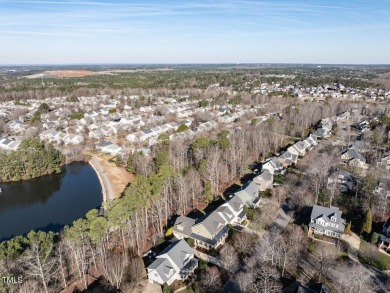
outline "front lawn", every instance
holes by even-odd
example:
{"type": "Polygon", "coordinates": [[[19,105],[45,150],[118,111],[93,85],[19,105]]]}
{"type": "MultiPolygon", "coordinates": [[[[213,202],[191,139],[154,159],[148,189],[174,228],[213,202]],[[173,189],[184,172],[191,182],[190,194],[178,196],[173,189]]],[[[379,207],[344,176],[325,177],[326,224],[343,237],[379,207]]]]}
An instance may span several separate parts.
{"type": "Polygon", "coordinates": [[[363,240],[362,240],[360,244],[359,253],[359,258],[361,262],[369,264],[376,268],[380,270],[390,270],[390,256],[383,253],[379,251],[377,246],[371,244],[363,240]]]}
{"type": "Polygon", "coordinates": [[[256,209],[252,210],[253,212],[253,218],[248,220],[250,220],[249,225],[248,227],[259,232],[268,228],[268,227],[273,221],[279,209],[278,207],[273,204],[269,202],[267,202],[263,204],[263,205],[256,209]]]}

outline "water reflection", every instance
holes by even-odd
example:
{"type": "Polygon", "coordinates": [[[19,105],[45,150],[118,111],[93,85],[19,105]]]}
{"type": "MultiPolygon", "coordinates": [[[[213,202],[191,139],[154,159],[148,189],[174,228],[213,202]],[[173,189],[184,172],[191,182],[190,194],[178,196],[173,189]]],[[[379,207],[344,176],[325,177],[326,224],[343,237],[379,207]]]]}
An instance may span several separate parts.
{"type": "Polygon", "coordinates": [[[62,227],[67,224],[71,224],[73,220],[84,216],[87,211],[100,205],[102,200],[102,193],[100,184],[96,174],[89,164],[77,162],[66,166],[60,174],[54,174],[26,181],[6,183],[0,183],[3,192],[0,196],[0,240],[29,232],[30,230],[35,229],[58,231],[62,227]]]}

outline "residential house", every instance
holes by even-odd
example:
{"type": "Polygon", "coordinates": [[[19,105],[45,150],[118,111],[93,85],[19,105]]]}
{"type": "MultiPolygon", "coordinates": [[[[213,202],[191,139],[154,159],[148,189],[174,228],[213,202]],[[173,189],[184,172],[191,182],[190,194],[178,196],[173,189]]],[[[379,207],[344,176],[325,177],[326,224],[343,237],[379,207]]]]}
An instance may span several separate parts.
{"type": "Polygon", "coordinates": [[[386,170],[390,170],[390,152],[385,152],[382,157],[382,158],[378,164],[379,165],[383,166],[386,170]]]}
{"type": "Polygon", "coordinates": [[[59,134],[61,133],[54,129],[49,129],[44,131],[39,134],[40,139],[43,140],[51,142],[55,141],[56,142],[60,141],[59,140],[59,134]]]}
{"type": "Polygon", "coordinates": [[[189,276],[193,274],[195,269],[198,267],[198,260],[194,256],[194,250],[189,246],[185,240],[180,240],[172,243],[161,252],[153,263],[147,267],[148,276],[149,282],[158,284],[162,285],[165,284],[170,285],[176,280],[182,281],[186,280],[189,276]]]}
{"type": "Polygon", "coordinates": [[[113,155],[117,155],[122,149],[122,148],[114,143],[110,142],[102,142],[97,146],[101,151],[101,152],[113,155]]]}
{"type": "Polygon", "coordinates": [[[19,147],[20,143],[19,141],[16,141],[12,139],[2,138],[0,136],[0,148],[6,150],[11,151],[15,150],[19,147]]]}
{"type": "MultiPolygon", "coordinates": [[[[374,190],[373,193],[381,198],[382,200],[386,200],[390,199],[390,179],[386,178],[379,178],[378,183],[378,184],[374,190]]],[[[385,201],[384,204],[387,204],[387,202],[385,201]]]]}
{"type": "Polygon", "coordinates": [[[347,192],[352,190],[354,185],[354,179],[353,175],[349,172],[341,169],[328,178],[327,186],[330,190],[335,183],[339,184],[339,190],[342,192],[347,192]]]}
{"type": "Polygon", "coordinates": [[[273,187],[273,174],[268,170],[263,170],[260,174],[253,179],[253,181],[257,186],[257,187],[260,192],[273,187]]]}
{"type": "Polygon", "coordinates": [[[252,207],[256,207],[260,204],[259,190],[257,185],[254,181],[250,181],[242,186],[239,191],[236,192],[235,195],[236,196],[241,199],[241,200],[244,204],[249,206],[252,207]]]}
{"type": "Polygon", "coordinates": [[[229,206],[222,207],[205,216],[196,220],[182,216],[176,219],[173,229],[174,234],[178,239],[189,238],[194,239],[194,244],[199,247],[207,249],[216,248],[223,244],[228,234],[228,229],[226,225],[235,218],[229,206]]]}
{"type": "Polygon", "coordinates": [[[320,234],[335,238],[339,238],[344,233],[345,227],[345,220],[341,218],[342,212],[336,207],[331,207],[329,208],[317,205],[314,205],[310,216],[311,220],[309,224],[309,235],[316,234],[320,234]]]}
{"type": "Polygon", "coordinates": [[[22,122],[19,120],[14,120],[9,122],[9,127],[12,132],[17,133],[18,133],[24,130],[24,126],[22,122]]]}
{"type": "Polygon", "coordinates": [[[285,168],[281,162],[275,157],[271,157],[264,162],[262,166],[262,171],[267,170],[272,174],[280,174],[284,173],[285,169],[285,168]]]}
{"type": "Polygon", "coordinates": [[[341,152],[341,162],[350,166],[354,166],[364,168],[366,167],[366,160],[359,152],[354,149],[350,148],[347,149],[341,152]]]}
{"type": "Polygon", "coordinates": [[[383,227],[382,232],[379,236],[379,248],[382,249],[388,253],[390,253],[390,216],[387,221],[385,223],[383,227]]]}
{"type": "Polygon", "coordinates": [[[306,151],[310,151],[311,150],[318,144],[317,139],[315,135],[312,134],[309,136],[304,140],[302,141],[304,142],[306,147],[306,151]]]}
{"type": "Polygon", "coordinates": [[[354,149],[359,152],[361,153],[365,153],[370,152],[372,148],[371,145],[363,141],[354,141],[350,146],[349,144],[349,148],[354,149]]]}
{"type": "Polygon", "coordinates": [[[307,146],[304,141],[298,141],[287,149],[288,152],[297,156],[301,156],[301,157],[305,156],[306,152],[307,146]]]}
{"type": "Polygon", "coordinates": [[[66,143],[66,145],[70,144],[74,145],[79,144],[84,142],[84,140],[83,136],[75,134],[66,134],[62,139],[65,145],[66,143]]]}
{"type": "Polygon", "coordinates": [[[298,160],[298,155],[293,154],[288,151],[287,151],[278,157],[279,162],[285,167],[289,166],[293,164],[296,164],[298,160]]]}

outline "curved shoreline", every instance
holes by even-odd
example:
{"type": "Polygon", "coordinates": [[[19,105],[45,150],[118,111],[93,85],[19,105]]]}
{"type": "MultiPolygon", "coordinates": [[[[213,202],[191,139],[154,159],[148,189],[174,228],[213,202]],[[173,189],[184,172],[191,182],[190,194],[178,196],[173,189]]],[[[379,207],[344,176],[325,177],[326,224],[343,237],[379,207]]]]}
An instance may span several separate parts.
{"type": "Polygon", "coordinates": [[[98,179],[99,179],[102,190],[103,199],[103,203],[107,201],[106,191],[106,187],[105,186],[102,178],[101,177],[100,173],[94,165],[92,161],[92,159],[88,161],[89,165],[93,168],[97,175],[98,179]]]}

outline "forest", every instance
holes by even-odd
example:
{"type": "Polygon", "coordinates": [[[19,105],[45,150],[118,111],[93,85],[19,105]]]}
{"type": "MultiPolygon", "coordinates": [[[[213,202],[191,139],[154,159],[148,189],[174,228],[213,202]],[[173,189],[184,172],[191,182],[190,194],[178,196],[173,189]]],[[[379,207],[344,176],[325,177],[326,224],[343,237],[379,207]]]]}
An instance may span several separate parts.
{"type": "Polygon", "coordinates": [[[4,182],[11,181],[26,180],[53,173],[58,173],[61,171],[61,167],[65,161],[65,157],[50,144],[46,144],[38,138],[33,138],[22,141],[18,149],[7,154],[5,153],[0,153],[0,181],[4,182]]]}
{"type": "MultiPolygon", "coordinates": [[[[23,77],[26,73],[25,71],[9,73],[0,73],[0,101],[6,101],[10,100],[23,101],[29,99],[44,99],[48,97],[60,97],[73,95],[78,96],[104,94],[121,94],[125,95],[138,94],[146,94],[151,90],[165,91],[169,90],[174,93],[198,89],[205,89],[211,84],[219,84],[225,87],[230,87],[236,91],[243,90],[248,90],[263,83],[280,83],[284,85],[292,85],[299,84],[306,87],[328,84],[338,82],[344,85],[357,88],[380,87],[389,86],[377,82],[377,78],[390,71],[389,67],[356,67],[328,66],[319,68],[315,66],[287,66],[282,67],[262,66],[233,66],[216,65],[212,66],[171,65],[164,71],[159,71],[154,67],[146,67],[146,71],[128,72],[121,72],[113,74],[105,74],[80,77],[56,78],[48,76],[43,79],[43,85],[40,78],[34,79],[28,79],[23,77]]],[[[48,67],[30,69],[30,73],[40,72],[48,67]]],[[[65,70],[72,69],[72,67],[60,68],[65,70]]],[[[99,71],[96,67],[90,70],[99,71]]]]}

